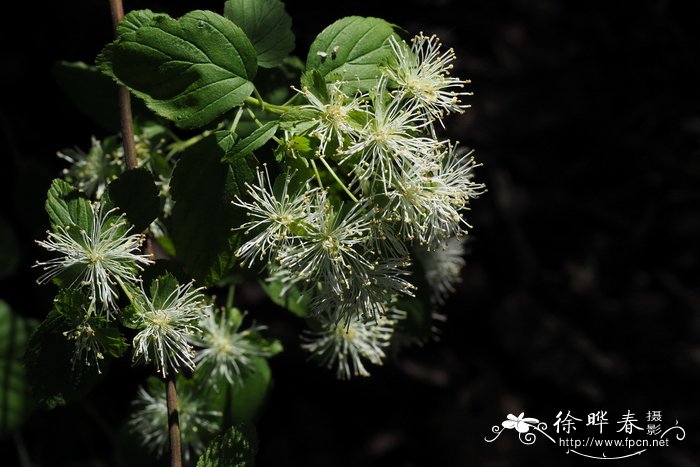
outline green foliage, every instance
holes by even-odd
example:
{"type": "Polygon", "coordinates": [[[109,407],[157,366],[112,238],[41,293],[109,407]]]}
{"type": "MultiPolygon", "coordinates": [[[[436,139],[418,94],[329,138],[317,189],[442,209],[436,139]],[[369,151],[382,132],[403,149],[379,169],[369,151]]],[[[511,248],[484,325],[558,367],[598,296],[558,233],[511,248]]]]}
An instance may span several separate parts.
{"type": "Polygon", "coordinates": [[[172,193],[175,204],[172,214],[172,236],[179,260],[194,278],[206,284],[214,284],[236,265],[233,253],[238,246],[238,236],[231,230],[243,222],[242,214],[230,203],[236,195],[242,196],[245,190],[245,182],[252,181],[254,174],[255,159],[252,155],[238,157],[227,152],[232,149],[233,138],[224,131],[206,138],[185,152],[174,171],[171,186],[172,193]],[[222,163],[224,157],[231,162],[222,163]]]}
{"type": "Polygon", "coordinates": [[[246,137],[237,142],[229,152],[222,158],[222,162],[234,162],[238,159],[244,158],[260,148],[272,138],[276,132],[279,126],[276,122],[268,122],[246,137]]]}
{"type": "Polygon", "coordinates": [[[86,230],[91,228],[92,211],[88,200],[77,189],[60,179],[55,179],[48,192],[45,207],[52,224],[57,227],[66,227],[74,225],[86,230]]]}
{"type": "Polygon", "coordinates": [[[153,177],[149,171],[143,168],[139,168],[126,171],[109,184],[109,194],[111,201],[125,213],[128,220],[133,225],[136,232],[140,232],[149,226],[151,222],[158,217],[160,205],[157,188],[154,183],[153,177]]]}
{"type": "Polygon", "coordinates": [[[295,39],[291,29],[292,20],[285,10],[284,4],[279,0],[229,0],[225,3],[224,16],[231,20],[243,30],[250,39],[257,53],[259,66],[267,68],[275,67],[281,64],[283,60],[294,48],[295,39]]]}
{"type": "Polygon", "coordinates": [[[204,126],[245,100],[253,91],[253,79],[257,69],[256,51],[243,31],[229,20],[212,12],[197,9],[176,20],[166,15],[154,15],[151,20],[132,31],[126,32],[102,51],[97,60],[98,68],[128,87],[137,96],[143,99],[148,107],[158,114],[173,121],[182,128],[194,128],[204,126]]]}
{"type": "Polygon", "coordinates": [[[25,371],[22,359],[28,338],[36,324],[35,320],[26,320],[12,312],[8,304],[0,299],[0,436],[7,434],[19,426],[29,413],[31,409],[31,400],[27,396],[28,388],[25,376],[25,371]]]}
{"type": "Polygon", "coordinates": [[[161,14],[157,14],[148,9],[136,10],[127,13],[118,26],[118,34],[125,34],[135,31],[151,22],[156,16],[168,16],[161,14]]]}
{"type": "Polygon", "coordinates": [[[339,20],[327,27],[319,34],[310,47],[307,59],[307,69],[317,69],[328,82],[339,79],[348,81],[348,89],[368,90],[375,85],[380,75],[379,67],[390,57],[390,48],[385,41],[394,34],[392,25],[381,19],[368,17],[350,16],[339,20]]]}
{"type": "Polygon", "coordinates": [[[199,459],[197,463],[197,467],[251,467],[255,465],[255,457],[258,447],[258,441],[254,426],[244,423],[231,427],[223,433],[212,440],[206,450],[199,459]]]}

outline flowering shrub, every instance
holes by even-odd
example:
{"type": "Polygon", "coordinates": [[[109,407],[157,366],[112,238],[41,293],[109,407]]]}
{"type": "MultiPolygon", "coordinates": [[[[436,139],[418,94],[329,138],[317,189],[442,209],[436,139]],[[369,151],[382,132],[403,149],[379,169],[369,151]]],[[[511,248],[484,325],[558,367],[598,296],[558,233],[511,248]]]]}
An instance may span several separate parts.
{"type": "MultiPolygon", "coordinates": [[[[433,318],[459,278],[469,225],[462,215],[485,187],[473,179],[476,164],[469,151],[440,136],[449,115],[466,111],[466,81],[450,75],[455,55],[434,36],[418,35],[406,42],[389,22],[376,18],[346,17],[325,28],[312,43],[305,62],[288,54],[295,48],[290,20],[280,0],[228,0],[223,14],[196,10],[177,19],[147,10],[131,11],[117,26],[118,37],[97,57],[97,69],[78,65],[94,80],[106,75],[146,105],[135,107],[134,138],[127,132],[92,142],[89,151],[65,150],[58,154],[70,165],[52,185],[45,205],[53,227],[41,244],[51,258],[37,262],[41,283],[52,281],[59,289],[54,308],[29,343],[28,368],[38,382],[50,361],[66,358],[72,368],[52,384],[35,384],[35,393],[45,405],[54,406],[82,396],[107,368],[110,360],[130,352],[134,364],[150,365],[166,384],[154,378],[139,392],[129,425],[142,443],[161,455],[173,437],[171,412],[179,408],[179,428],[186,460],[201,455],[216,434],[233,437],[241,452],[255,451],[244,427],[225,431],[234,422],[248,422],[266,393],[271,373],[266,360],[283,350],[262,325],[244,323],[245,314],[234,307],[234,288],[244,278],[258,278],[270,298],[306,320],[309,329],[300,336],[300,346],[340,379],[369,375],[370,365],[381,365],[392,342],[415,343],[430,337],[433,318]],[[214,299],[216,290],[229,290],[225,305],[214,299]],[[198,130],[188,139],[180,139],[177,129],[198,130]],[[61,336],[62,348],[56,348],[46,336],[61,336]],[[241,412],[239,400],[254,404],[241,412]],[[175,402],[175,382],[181,391],[175,402]]],[[[216,458],[223,442],[220,438],[201,459],[216,458]]]]}

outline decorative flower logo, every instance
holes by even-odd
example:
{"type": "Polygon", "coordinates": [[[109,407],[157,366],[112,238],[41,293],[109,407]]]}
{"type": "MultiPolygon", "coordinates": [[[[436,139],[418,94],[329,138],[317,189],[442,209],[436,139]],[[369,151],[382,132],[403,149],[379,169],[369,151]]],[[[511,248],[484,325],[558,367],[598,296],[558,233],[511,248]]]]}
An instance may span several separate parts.
{"type": "Polygon", "coordinates": [[[515,428],[519,433],[527,433],[531,426],[536,427],[540,420],[533,418],[524,418],[524,412],[517,417],[511,414],[507,414],[507,420],[502,422],[502,426],[507,429],[511,429],[515,428]]]}

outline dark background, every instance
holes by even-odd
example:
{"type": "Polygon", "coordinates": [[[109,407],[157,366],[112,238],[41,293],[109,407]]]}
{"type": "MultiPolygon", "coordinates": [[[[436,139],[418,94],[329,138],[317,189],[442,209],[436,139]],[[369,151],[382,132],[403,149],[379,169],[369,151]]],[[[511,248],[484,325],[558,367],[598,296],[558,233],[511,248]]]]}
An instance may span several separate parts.
{"type": "MultiPolygon", "coordinates": [[[[686,428],[686,439],[616,464],[628,466],[700,466],[700,288],[700,189],[700,113],[698,95],[700,56],[697,16],[686,10],[693,2],[671,1],[600,2],[412,0],[394,1],[329,2],[318,6],[305,2],[287,2],[297,37],[297,53],[303,57],[316,33],[336,19],[351,14],[382,17],[414,33],[436,33],[458,53],[456,75],[472,79],[471,110],[446,122],[449,136],[477,150],[478,178],[490,190],[474,203],[467,217],[474,228],[463,285],[446,306],[440,341],[400,353],[367,379],[338,382],[331,373],[306,362],[295,337],[302,325],[262,299],[254,288],[243,294],[243,304],[283,342],[287,351],[271,361],[276,384],[258,427],[260,442],[259,465],[326,466],[465,466],[594,465],[540,439],[533,447],[522,446],[509,431],[492,445],[483,441],[508,413],[525,414],[551,423],[559,409],[582,418],[589,412],[607,409],[612,427],[629,408],[641,421],[648,410],[663,410],[665,427],[677,421],[686,428]]],[[[91,61],[112,35],[107,0],[78,0],[70,2],[16,2],[17,12],[4,15],[0,110],[2,167],[0,174],[5,213],[22,241],[23,267],[18,277],[0,283],[0,296],[23,314],[41,319],[47,313],[50,293],[35,286],[33,239],[44,236],[43,198],[49,180],[62,167],[54,152],[75,145],[87,148],[90,136],[106,137],[102,130],[73,108],[50,77],[50,65],[59,59],[91,61]]],[[[128,412],[128,402],[144,374],[117,366],[86,402],[49,413],[36,413],[22,433],[33,461],[47,466],[73,465],[111,456],[113,432],[128,412]]],[[[198,7],[221,11],[223,1],[126,1],[126,9],[147,8],[179,14],[198,7]]],[[[12,440],[0,440],[1,465],[15,465],[12,440]]]]}

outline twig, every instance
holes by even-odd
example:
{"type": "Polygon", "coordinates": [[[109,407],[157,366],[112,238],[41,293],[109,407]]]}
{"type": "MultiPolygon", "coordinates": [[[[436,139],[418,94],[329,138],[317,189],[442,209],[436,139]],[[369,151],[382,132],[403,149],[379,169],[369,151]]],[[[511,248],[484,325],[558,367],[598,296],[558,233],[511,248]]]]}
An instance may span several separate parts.
{"type": "Polygon", "coordinates": [[[171,467],[182,467],[181,445],[179,421],[179,414],[177,406],[177,395],[175,383],[175,378],[173,374],[169,374],[166,378],[166,396],[168,416],[171,461],[170,463],[171,467]]]}
{"type": "MultiPolygon", "coordinates": [[[[120,120],[126,163],[128,169],[134,169],[137,165],[132,118],[131,103],[128,89],[124,86],[118,86],[118,95],[120,114],[120,120]]],[[[110,0],[110,7],[114,30],[115,37],[119,36],[117,26],[124,16],[124,12],[122,0],[110,0]]]]}
{"type": "MultiPolygon", "coordinates": [[[[166,377],[166,396],[168,416],[171,462],[171,467],[182,467],[181,443],[178,411],[177,406],[177,395],[174,376],[171,374],[166,377]]],[[[126,164],[128,169],[136,168],[136,157],[130,96],[128,89],[124,86],[119,86],[118,94],[120,113],[120,119],[126,164]]],[[[118,37],[118,25],[124,16],[124,11],[122,0],[110,0],[110,7],[115,37],[118,37]]]]}

